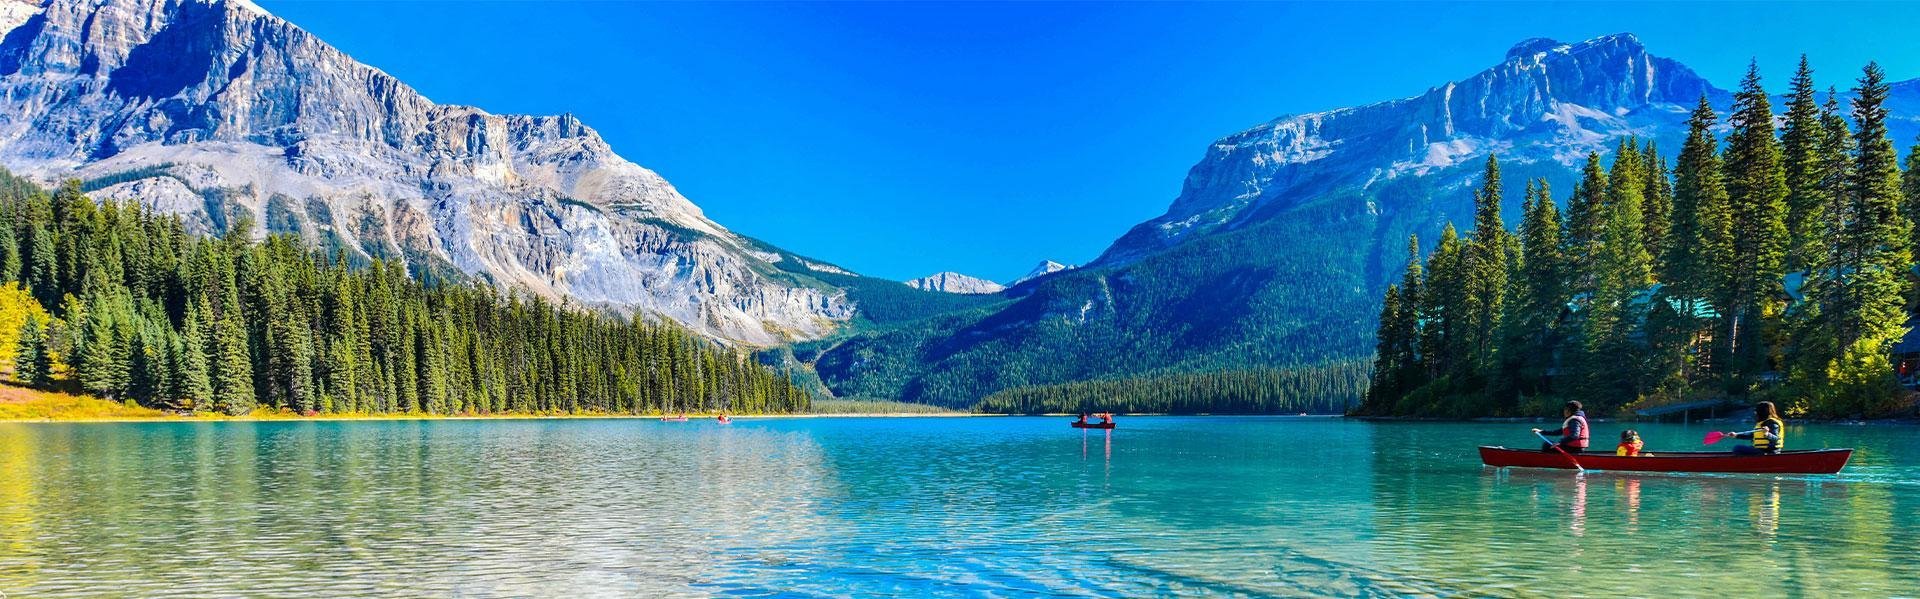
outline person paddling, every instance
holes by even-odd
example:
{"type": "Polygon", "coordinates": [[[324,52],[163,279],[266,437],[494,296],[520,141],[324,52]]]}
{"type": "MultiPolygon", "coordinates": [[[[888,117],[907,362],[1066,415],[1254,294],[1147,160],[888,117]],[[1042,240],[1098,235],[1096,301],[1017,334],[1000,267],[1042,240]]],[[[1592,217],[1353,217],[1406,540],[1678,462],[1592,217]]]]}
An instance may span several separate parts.
{"type": "MultiPolygon", "coordinates": [[[[1558,446],[1569,453],[1582,453],[1589,443],[1589,428],[1581,403],[1577,401],[1567,401],[1563,408],[1563,424],[1561,428],[1549,431],[1536,428],[1531,430],[1537,435],[1560,435],[1558,446]]],[[[1555,444],[1543,443],[1541,450],[1545,452],[1555,451],[1555,444]]]]}
{"type": "Polygon", "coordinates": [[[1755,415],[1756,423],[1753,430],[1735,433],[1724,433],[1729,437],[1752,440],[1752,445],[1735,445],[1732,449],[1733,453],[1745,455],[1761,455],[1779,453],[1784,447],[1784,439],[1785,431],[1784,422],[1779,416],[1773,403],[1769,401],[1762,401],[1755,404],[1755,415]]]}

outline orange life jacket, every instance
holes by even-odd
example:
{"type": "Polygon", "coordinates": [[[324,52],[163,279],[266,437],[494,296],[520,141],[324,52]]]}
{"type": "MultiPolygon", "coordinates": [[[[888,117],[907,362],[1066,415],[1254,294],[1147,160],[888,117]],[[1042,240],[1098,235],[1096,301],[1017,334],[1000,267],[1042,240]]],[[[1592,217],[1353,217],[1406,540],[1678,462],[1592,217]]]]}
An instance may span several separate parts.
{"type": "Polygon", "coordinates": [[[1619,456],[1635,456],[1639,454],[1645,444],[1641,440],[1635,439],[1636,440],[1623,442],[1618,445],[1615,453],[1619,456]]]}

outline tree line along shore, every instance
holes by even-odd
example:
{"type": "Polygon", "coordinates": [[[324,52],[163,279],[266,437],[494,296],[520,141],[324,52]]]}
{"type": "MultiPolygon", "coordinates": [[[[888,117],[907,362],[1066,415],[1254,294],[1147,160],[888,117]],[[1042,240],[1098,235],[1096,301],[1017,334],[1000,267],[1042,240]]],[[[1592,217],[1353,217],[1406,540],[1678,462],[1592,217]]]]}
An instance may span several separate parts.
{"type": "MultiPolygon", "coordinates": [[[[431,259],[374,243],[355,251],[329,236],[320,251],[287,234],[253,239],[250,220],[210,201],[226,223],[215,237],[194,234],[180,217],[154,214],[134,203],[88,198],[79,180],[50,191],[10,174],[0,173],[0,365],[30,389],[85,395],[172,414],[419,415],[709,413],[786,413],[806,410],[812,399],[786,375],[674,325],[596,312],[463,281],[431,268],[431,259]]],[[[55,400],[29,395],[14,404],[55,400]]]]}
{"type": "Polygon", "coordinates": [[[1622,139],[1609,164],[1591,153],[1562,215],[1544,181],[1526,183],[1518,231],[1508,231],[1500,216],[1504,190],[1497,158],[1488,158],[1469,234],[1448,227],[1429,251],[1410,239],[1405,274],[1384,296],[1367,399],[1355,413],[1373,416],[1499,417],[1545,414],[1566,399],[1579,399],[1599,415],[1702,399],[1771,400],[1795,417],[1866,418],[1896,416],[1912,410],[1913,356],[1900,353],[1916,304],[1915,223],[1920,221],[1920,141],[1906,159],[1904,175],[1888,130],[1887,85],[1877,64],[1865,67],[1843,108],[1834,89],[1820,90],[1804,58],[1792,81],[1781,123],[1755,69],[1749,69],[1723,122],[1704,97],[1691,115],[1687,137],[1672,165],[1651,143],[1622,139]]]}

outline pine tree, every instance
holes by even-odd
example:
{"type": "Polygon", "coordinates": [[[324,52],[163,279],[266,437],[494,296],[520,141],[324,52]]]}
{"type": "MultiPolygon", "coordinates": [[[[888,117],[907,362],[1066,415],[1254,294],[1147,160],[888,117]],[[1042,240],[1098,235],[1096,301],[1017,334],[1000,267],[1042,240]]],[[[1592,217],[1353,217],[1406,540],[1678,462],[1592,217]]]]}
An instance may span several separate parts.
{"type": "MultiPolygon", "coordinates": [[[[1568,202],[1567,229],[1564,237],[1569,255],[1592,255],[1597,251],[1600,241],[1606,190],[1606,173],[1598,153],[1589,153],[1581,178],[1568,202]]],[[[1570,275],[1570,285],[1577,289],[1589,289],[1594,283],[1594,272],[1582,263],[1574,263],[1570,275]]]]}
{"type": "MultiPolygon", "coordinates": [[[[1467,364],[1468,351],[1464,344],[1464,330],[1468,319],[1465,298],[1467,282],[1465,251],[1455,228],[1449,223],[1444,229],[1436,248],[1429,256],[1426,268],[1428,275],[1422,289],[1422,360],[1431,379],[1455,378],[1467,364]]],[[[708,384],[696,396],[704,397],[708,384]]]]}
{"type": "Polygon", "coordinates": [[[1406,344],[1403,331],[1397,328],[1403,320],[1403,309],[1398,286],[1390,284],[1383,299],[1376,336],[1376,353],[1368,396],[1368,402],[1385,407],[1390,405],[1402,394],[1402,383],[1400,375],[1411,360],[1411,356],[1404,355],[1401,350],[1406,344]]]}
{"type": "Polygon", "coordinates": [[[1516,329],[1509,337],[1514,345],[1510,352],[1516,359],[1513,385],[1517,393],[1544,392],[1544,382],[1559,343],[1561,317],[1572,298],[1566,283],[1570,267],[1563,247],[1561,218],[1546,181],[1542,180],[1536,185],[1529,185],[1529,196],[1520,229],[1522,261],[1518,271],[1513,314],[1508,320],[1516,329]]]}
{"type": "MultiPolygon", "coordinates": [[[[1401,307],[1396,315],[1400,320],[1396,323],[1395,340],[1400,346],[1396,349],[1402,359],[1399,370],[1394,379],[1400,392],[1406,392],[1424,383],[1428,370],[1423,362],[1426,358],[1422,351],[1421,331],[1426,299],[1425,288],[1425,272],[1421,263],[1418,237],[1410,234],[1406,249],[1406,262],[1399,287],[1401,307]]],[[[672,335],[663,335],[663,340],[672,344],[672,335]]]]}
{"type": "Polygon", "coordinates": [[[1674,191],[1667,160],[1660,154],[1650,139],[1640,153],[1645,162],[1642,168],[1646,185],[1643,195],[1643,235],[1647,253],[1653,262],[1655,272],[1660,271],[1667,252],[1673,227],[1673,213],[1674,191]]]}
{"type": "MultiPolygon", "coordinates": [[[[1906,215],[1910,223],[1920,226],[1920,137],[1916,137],[1914,145],[1909,149],[1905,164],[1905,171],[1903,175],[1903,187],[1906,215]]],[[[1914,256],[1920,257],[1920,235],[1916,235],[1914,242],[1910,249],[1914,256]]]]}
{"type": "Polygon", "coordinates": [[[24,265],[20,246],[16,240],[15,229],[11,223],[0,223],[0,282],[9,282],[20,281],[24,275],[24,265]]]}
{"type": "Polygon", "coordinates": [[[1643,193],[1646,187],[1640,170],[1644,164],[1632,140],[1621,143],[1607,180],[1605,201],[1598,212],[1601,218],[1599,251],[1592,257],[1594,280],[1583,324],[1586,354],[1580,362],[1584,373],[1582,389],[1590,404],[1603,406],[1633,399],[1638,392],[1637,350],[1630,341],[1640,322],[1638,297],[1650,282],[1650,262],[1643,237],[1643,193]]]}
{"type": "Polygon", "coordinates": [[[1508,269],[1514,253],[1514,243],[1502,220],[1503,191],[1497,158],[1490,154],[1485,164],[1482,188],[1475,193],[1475,223],[1473,236],[1466,250],[1465,308],[1467,317],[1463,331],[1463,344],[1467,351],[1467,369],[1478,372],[1495,363],[1495,342],[1509,277],[1508,269]]]}
{"type": "Polygon", "coordinates": [[[131,337],[127,321],[130,317],[119,294],[104,291],[98,283],[88,285],[85,316],[79,324],[81,342],[76,347],[75,377],[88,392],[111,399],[117,398],[125,391],[131,375],[131,337]]]}
{"type": "Polygon", "coordinates": [[[1725,343],[1732,389],[1746,393],[1756,375],[1767,366],[1768,346],[1763,334],[1770,320],[1778,313],[1776,292],[1784,275],[1786,253],[1789,242],[1785,221],[1787,188],[1779,141],[1775,136],[1770,98],[1761,86],[1756,63],[1751,65],[1734,99],[1734,106],[1728,120],[1730,128],[1723,166],[1731,211],[1733,248],[1732,262],[1723,266],[1729,284],[1725,292],[1725,343]]]}
{"type": "Polygon", "coordinates": [[[33,386],[45,386],[52,382],[53,366],[52,357],[49,348],[49,336],[46,323],[38,316],[30,316],[21,330],[15,356],[15,378],[23,383],[33,386]]]}
{"type": "Polygon", "coordinates": [[[166,330],[158,324],[142,320],[131,340],[129,378],[127,385],[127,396],[143,406],[162,408],[171,406],[169,389],[173,384],[174,375],[169,358],[170,344],[166,330]]]}
{"type": "Polygon", "coordinates": [[[251,412],[257,406],[254,388],[254,375],[245,322],[241,316],[238,297],[229,290],[228,296],[221,304],[221,310],[215,315],[211,332],[211,377],[213,388],[213,399],[216,409],[230,415],[242,415],[251,412]]]}
{"type": "Polygon", "coordinates": [[[179,338],[175,340],[176,383],[173,389],[173,405],[182,408],[190,408],[196,411],[208,411],[213,408],[212,398],[213,394],[210,369],[207,350],[211,345],[203,323],[207,320],[208,312],[204,303],[197,302],[188,311],[179,338]]]}
{"type": "Polygon", "coordinates": [[[25,270],[25,279],[38,301],[45,306],[57,306],[63,294],[53,234],[42,222],[36,219],[28,229],[27,252],[25,270]]]}
{"type": "Polygon", "coordinates": [[[1785,265],[1786,271],[1805,271],[1823,252],[1824,212],[1830,200],[1822,196],[1820,157],[1823,129],[1810,66],[1804,54],[1791,84],[1784,128],[1781,135],[1782,167],[1788,191],[1786,203],[1789,244],[1785,265]]]}
{"type": "Polygon", "coordinates": [[[1671,238],[1658,278],[1669,286],[1677,298],[1690,303],[1707,300],[1725,286],[1726,270],[1733,260],[1732,221],[1716,139],[1710,130],[1718,119],[1704,94],[1689,119],[1689,130],[1675,167],[1675,186],[1671,238]]]}
{"type": "Polygon", "coordinates": [[[1844,414],[1879,414],[1894,408],[1898,390],[1889,359],[1889,351],[1905,332],[1906,270],[1911,263],[1912,227],[1904,215],[1897,153],[1888,135],[1886,102],[1888,91],[1883,72],[1876,63],[1868,63],[1856,89],[1852,112],[1855,125],[1855,151],[1836,251],[1839,304],[1824,309],[1831,312],[1839,354],[1827,367],[1834,386],[1832,411],[1844,414]]]}
{"type": "Polygon", "coordinates": [[[1607,199],[1604,208],[1605,220],[1602,228],[1603,246],[1602,260],[1609,269],[1603,275],[1617,278],[1606,283],[1637,294],[1650,282],[1652,260],[1645,237],[1645,216],[1644,194],[1647,189],[1647,161],[1640,155],[1635,142],[1630,139],[1621,141],[1606,183],[1607,199]]]}
{"type": "Polygon", "coordinates": [[[1810,182],[1807,192],[1824,202],[1819,209],[1815,252],[1806,257],[1805,273],[1798,290],[1802,300],[1788,309],[1786,326],[1793,356],[1789,362],[1792,385],[1797,388],[1785,405],[1791,413],[1803,413],[1823,408],[1813,404],[1812,399],[1832,394],[1834,360],[1844,352],[1839,332],[1839,319],[1845,316],[1845,277],[1852,271],[1844,255],[1846,224],[1850,217],[1850,188],[1854,142],[1853,135],[1837,100],[1838,92],[1830,90],[1818,118],[1820,124],[1813,163],[1804,175],[1810,182]]]}

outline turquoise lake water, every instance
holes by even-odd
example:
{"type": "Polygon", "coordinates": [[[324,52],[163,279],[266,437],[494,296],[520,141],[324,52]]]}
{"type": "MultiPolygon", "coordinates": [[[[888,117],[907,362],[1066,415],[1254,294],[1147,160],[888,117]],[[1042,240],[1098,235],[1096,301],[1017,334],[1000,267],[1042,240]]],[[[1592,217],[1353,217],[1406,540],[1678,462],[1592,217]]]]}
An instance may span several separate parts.
{"type": "MultiPolygon", "coordinates": [[[[1796,426],[1789,430],[1794,448],[1855,446],[1854,462],[1834,476],[1673,476],[1486,469],[1477,462],[1476,444],[1527,445],[1529,424],[1377,424],[1336,419],[1135,417],[1113,432],[1074,430],[1059,418],[789,419],[675,423],[640,420],[0,424],[0,592],[8,597],[409,596],[1382,596],[1914,596],[1920,590],[1920,432],[1911,426],[1796,426]]],[[[1653,450],[1695,448],[1710,426],[1637,425],[1653,450]]],[[[1596,440],[1616,436],[1620,425],[1598,423],[1596,440]]]]}

